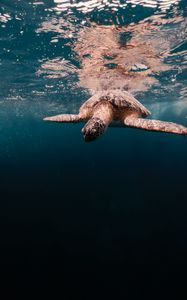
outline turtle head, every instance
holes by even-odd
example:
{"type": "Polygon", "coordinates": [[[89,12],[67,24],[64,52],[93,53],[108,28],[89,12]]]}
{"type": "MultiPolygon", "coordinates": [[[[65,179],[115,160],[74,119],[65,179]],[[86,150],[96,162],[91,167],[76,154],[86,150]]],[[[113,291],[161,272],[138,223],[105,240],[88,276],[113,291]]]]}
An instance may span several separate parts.
{"type": "Polygon", "coordinates": [[[98,138],[98,137],[104,133],[107,127],[107,126],[104,122],[104,121],[99,118],[95,117],[92,117],[86,124],[82,130],[84,137],[85,141],[88,142],[93,141],[98,138]]]}

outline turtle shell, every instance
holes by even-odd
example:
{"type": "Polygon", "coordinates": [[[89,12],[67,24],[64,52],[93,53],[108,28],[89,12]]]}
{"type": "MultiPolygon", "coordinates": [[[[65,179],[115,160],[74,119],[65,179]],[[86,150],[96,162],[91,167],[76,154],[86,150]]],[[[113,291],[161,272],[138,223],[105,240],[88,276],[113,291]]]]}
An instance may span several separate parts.
{"type": "Polygon", "coordinates": [[[92,110],[99,102],[104,101],[109,101],[115,109],[123,110],[121,109],[127,109],[140,112],[142,116],[145,116],[150,115],[150,112],[137,100],[129,93],[125,91],[117,90],[112,90],[108,91],[104,91],[98,92],[94,95],[81,106],[81,110],[88,110],[86,109],[92,110]]]}

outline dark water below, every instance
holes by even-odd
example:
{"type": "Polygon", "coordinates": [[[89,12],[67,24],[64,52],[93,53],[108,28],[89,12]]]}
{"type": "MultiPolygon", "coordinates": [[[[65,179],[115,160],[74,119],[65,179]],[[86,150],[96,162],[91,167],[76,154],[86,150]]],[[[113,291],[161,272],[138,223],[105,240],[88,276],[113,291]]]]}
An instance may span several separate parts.
{"type": "MultiPolygon", "coordinates": [[[[13,299],[27,298],[74,299],[130,299],[134,297],[147,296],[151,299],[174,295],[181,299],[186,299],[187,235],[187,141],[186,137],[118,128],[110,128],[102,139],[90,144],[84,143],[81,134],[81,124],[73,125],[46,124],[41,120],[44,116],[62,111],[75,111],[83,101],[88,98],[88,92],[75,86],[78,79],[68,67],[64,76],[55,69],[42,72],[41,66],[43,62],[63,57],[76,67],[80,64],[71,48],[64,45],[71,37],[60,38],[55,30],[39,31],[45,21],[54,18],[64,18],[64,25],[70,17],[65,14],[56,15],[52,1],[34,5],[33,1],[1,1],[0,13],[0,80],[1,84],[0,95],[0,187],[1,191],[0,212],[0,272],[2,276],[0,284],[0,291],[6,293],[6,300],[13,294],[13,299]],[[50,43],[58,35],[59,43],[50,43]]],[[[184,67],[177,77],[174,71],[161,77],[160,92],[155,90],[140,96],[156,118],[178,122],[187,126],[186,81],[186,45],[184,41],[177,51],[178,64],[184,67]],[[168,80],[175,75],[175,81],[170,87],[168,80]]],[[[142,16],[153,13],[156,8],[143,7],[142,16]]],[[[178,4],[180,14],[185,16],[185,0],[178,4]]],[[[82,15],[77,15],[77,27],[81,26],[82,15]]],[[[172,6],[168,13],[173,14],[177,8],[172,6]]],[[[137,7],[139,17],[141,12],[141,7],[137,7]]]]}

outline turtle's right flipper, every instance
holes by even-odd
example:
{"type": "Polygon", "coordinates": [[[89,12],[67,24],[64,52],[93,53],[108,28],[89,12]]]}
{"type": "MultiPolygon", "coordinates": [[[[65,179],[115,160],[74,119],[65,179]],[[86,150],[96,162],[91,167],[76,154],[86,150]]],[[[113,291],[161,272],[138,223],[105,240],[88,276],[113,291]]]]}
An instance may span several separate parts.
{"type": "Polygon", "coordinates": [[[59,115],[54,116],[50,117],[47,117],[42,120],[46,121],[59,122],[76,122],[83,121],[83,118],[78,114],[61,114],[59,115]]]}
{"type": "Polygon", "coordinates": [[[125,118],[124,123],[126,126],[138,128],[151,131],[157,131],[171,133],[179,134],[183,135],[187,135],[187,128],[181,125],[175,123],[162,121],[139,118],[131,116],[125,118]]]}

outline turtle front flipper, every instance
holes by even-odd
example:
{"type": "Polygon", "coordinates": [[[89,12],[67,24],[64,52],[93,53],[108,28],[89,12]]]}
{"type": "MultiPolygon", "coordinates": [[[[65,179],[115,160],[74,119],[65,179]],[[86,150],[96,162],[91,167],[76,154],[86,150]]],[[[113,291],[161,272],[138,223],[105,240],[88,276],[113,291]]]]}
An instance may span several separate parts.
{"type": "Polygon", "coordinates": [[[79,122],[84,120],[84,118],[79,114],[62,114],[54,116],[44,118],[43,120],[45,121],[60,122],[79,122]]]}
{"type": "Polygon", "coordinates": [[[181,125],[175,123],[162,121],[158,120],[153,120],[140,118],[133,116],[129,116],[125,118],[124,123],[126,126],[138,128],[151,131],[156,131],[170,133],[185,135],[187,135],[187,128],[181,125]]]}

